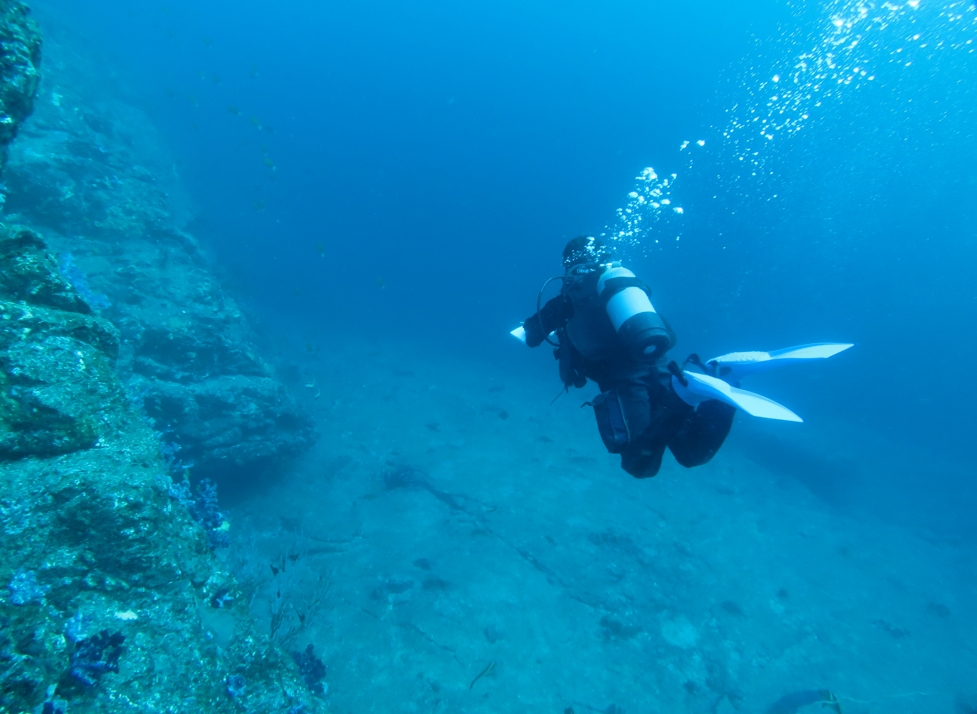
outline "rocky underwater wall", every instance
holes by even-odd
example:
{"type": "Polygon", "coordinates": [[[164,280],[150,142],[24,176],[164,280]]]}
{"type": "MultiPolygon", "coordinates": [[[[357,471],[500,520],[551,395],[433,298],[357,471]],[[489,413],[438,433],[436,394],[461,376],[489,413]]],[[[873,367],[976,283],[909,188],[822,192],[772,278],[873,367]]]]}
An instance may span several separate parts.
{"type": "Polygon", "coordinates": [[[16,135],[21,123],[31,114],[39,82],[39,70],[41,55],[41,38],[26,6],[20,2],[0,2],[0,80],[0,173],[6,163],[7,147],[16,135]]]}
{"type": "MultiPolygon", "coordinates": [[[[294,660],[256,628],[243,592],[212,551],[227,525],[211,495],[173,481],[175,443],[215,469],[269,462],[308,444],[312,430],[251,346],[245,318],[202,266],[194,239],[181,229],[162,186],[176,174],[162,175],[126,132],[145,129],[124,106],[87,107],[70,85],[43,82],[47,105],[14,143],[7,168],[8,210],[0,227],[0,685],[0,712],[84,713],[91,712],[317,712],[325,707],[310,693],[294,660]]],[[[35,97],[42,39],[25,6],[15,0],[0,0],[0,144],[13,140],[35,97]]]]}
{"type": "Polygon", "coordinates": [[[119,98],[122,92],[104,68],[73,48],[72,42],[46,42],[43,75],[33,114],[12,146],[4,175],[6,220],[30,227],[42,235],[58,256],[60,270],[97,313],[114,323],[121,335],[119,370],[131,400],[152,419],[176,461],[193,466],[197,476],[234,476],[257,472],[309,447],[315,437],[312,423],[255,349],[253,332],[236,301],[225,293],[208,268],[204,250],[187,228],[192,216],[190,202],[155,126],[139,108],[119,98]]]}

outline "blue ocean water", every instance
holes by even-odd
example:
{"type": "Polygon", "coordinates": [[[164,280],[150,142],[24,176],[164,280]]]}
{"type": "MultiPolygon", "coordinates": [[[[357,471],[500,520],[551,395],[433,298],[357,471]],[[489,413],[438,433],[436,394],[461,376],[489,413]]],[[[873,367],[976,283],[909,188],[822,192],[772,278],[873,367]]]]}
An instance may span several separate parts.
{"type": "Polygon", "coordinates": [[[224,487],[260,544],[277,547],[252,498],[278,499],[291,517],[336,523],[336,541],[373,543],[377,548],[324,566],[339,583],[334,622],[316,631],[339,712],[363,708],[374,695],[386,711],[509,711],[542,709],[559,684],[567,709],[613,711],[759,709],[792,692],[831,688],[851,711],[973,711],[972,643],[949,634],[944,609],[972,627],[975,621],[973,550],[977,537],[972,360],[977,340],[977,11],[971,1],[683,2],[314,3],[45,1],[35,3],[42,24],[67,28],[99,54],[164,135],[198,211],[192,230],[212,247],[227,286],[260,321],[269,351],[316,384],[321,446],[275,491],[224,487]],[[591,423],[576,420],[577,395],[546,407],[559,385],[549,356],[527,352],[506,333],[532,312],[541,283],[559,272],[564,241],[583,233],[604,235],[648,284],[679,336],[676,358],[833,340],[857,345],[831,362],[763,377],[752,387],[801,413],[805,425],[760,423],[741,417],[709,477],[672,469],[651,482],[631,482],[603,453],[591,423]],[[339,482],[362,452],[378,463],[408,461],[424,472],[382,492],[416,499],[371,517],[348,505],[368,477],[339,482]],[[601,595],[591,643],[571,626],[578,616],[559,595],[490,597],[506,577],[508,546],[577,604],[601,595]],[[455,674],[427,649],[450,651],[451,662],[497,662],[498,699],[462,701],[440,691],[455,674]],[[444,540],[463,533],[486,562],[430,576],[425,551],[451,562],[444,540]],[[670,694],[665,675],[637,676],[629,667],[654,655],[685,690],[670,694]],[[493,507],[512,514],[483,547],[474,532],[493,507]],[[399,668],[342,653],[386,643],[399,668]],[[577,535],[601,563],[591,574],[571,557],[577,535]],[[760,596],[729,574],[749,567],[755,552],[760,596]],[[406,592],[440,595],[428,621],[406,592]],[[919,662],[936,657],[960,664],[944,677],[919,662]],[[412,707],[390,693],[417,679],[428,684],[408,691],[412,707]],[[672,564],[661,543],[680,549],[692,565],[672,564]],[[534,654],[496,647],[524,636],[534,654]],[[869,574],[844,595],[834,587],[866,570],[869,574]],[[539,456],[551,444],[573,446],[572,455],[539,456]],[[557,643],[581,655],[545,656],[557,643]],[[543,540],[570,553],[539,554],[543,540]],[[878,640],[850,625],[854,612],[878,640]],[[663,559],[661,586],[647,575],[663,559]],[[417,518],[391,521],[401,507],[417,518]],[[674,529],[662,543],[648,533],[674,529]],[[788,521],[805,525],[785,536],[788,521]]]}

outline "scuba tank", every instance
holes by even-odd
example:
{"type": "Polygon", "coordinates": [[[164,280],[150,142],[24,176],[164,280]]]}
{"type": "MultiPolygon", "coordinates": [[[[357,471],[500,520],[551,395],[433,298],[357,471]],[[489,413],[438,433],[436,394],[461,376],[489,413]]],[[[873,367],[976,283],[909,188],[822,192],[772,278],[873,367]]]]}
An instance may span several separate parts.
{"type": "Polygon", "coordinates": [[[574,316],[566,326],[567,333],[576,348],[585,358],[596,361],[619,358],[622,344],[632,356],[662,354],[674,345],[674,337],[664,320],[655,310],[649,298],[650,290],[629,270],[621,266],[620,262],[575,266],[564,280],[563,293],[573,302],[574,316]]]}
{"type": "Polygon", "coordinates": [[[618,336],[625,345],[637,353],[665,352],[674,345],[674,337],[662,317],[658,315],[650,300],[650,291],[633,273],[618,262],[609,264],[600,276],[597,285],[597,293],[618,336]]]}
{"type": "MultiPolygon", "coordinates": [[[[572,317],[542,338],[555,348],[554,355],[560,364],[560,378],[566,386],[583,387],[587,381],[588,365],[612,364],[636,359],[658,358],[674,345],[674,336],[664,319],[656,312],[649,298],[650,290],[618,261],[581,263],[570,267],[564,275],[554,277],[546,281],[537,295],[537,316],[542,315],[542,300],[545,289],[553,281],[562,280],[561,296],[572,305],[572,317]]],[[[526,338],[525,328],[517,328],[510,333],[523,342],[526,338]]]]}

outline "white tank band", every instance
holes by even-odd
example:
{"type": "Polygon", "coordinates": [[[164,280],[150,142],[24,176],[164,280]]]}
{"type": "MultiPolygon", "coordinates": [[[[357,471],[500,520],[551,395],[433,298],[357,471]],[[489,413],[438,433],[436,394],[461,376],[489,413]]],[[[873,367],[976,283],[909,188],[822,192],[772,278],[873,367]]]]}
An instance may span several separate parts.
{"type": "Polygon", "coordinates": [[[616,331],[620,330],[621,326],[630,318],[639,313],[656,312],[645,291],[637,287],[628,287],[612,296],[606,305],[607,313],[616,331]]]}

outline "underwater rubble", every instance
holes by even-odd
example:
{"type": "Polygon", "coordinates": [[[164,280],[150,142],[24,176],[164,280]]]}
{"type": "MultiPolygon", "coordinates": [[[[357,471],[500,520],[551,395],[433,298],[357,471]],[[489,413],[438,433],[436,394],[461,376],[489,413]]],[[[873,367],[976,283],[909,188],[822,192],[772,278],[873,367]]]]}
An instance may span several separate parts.
{"type": "MultiPolygon", "coordinates": [[[[163,417],[147,418],[143,401],[133,399],[133,380],[149,401],[163,389],[180,396],[180,385],[200,398],[215,379],[214,399],[246,410],[250,431],[237,424],[238,439],[224,438],[224,457],[241,467],[303,447],[312,434],[247,340],[246,322],[231,300],[222,296],[205,324],[198,301],[182,326],[172,323],[191,285],[208,299],[220,291],[193,254],[191,237],[148,238],[146,213],[125,218],[130,222],[68,240],[63,233],[38,230],[45,217],[32,202],[43,198],[42,179],[53,179],[59,160],[72,161],[77,142],[66,142],[64,152],[31,163],[33,194],[23,194],[24,153],[13,162],[11,196],[18,212],[0,223],[0,599],[0,712],[317,712],[325,707],[309,690],[310,669],[257,629],[238,586],[214,553],[215,492],[203,487],[196,510],[174,497],[173,462],[158,424],[163,417]],[[130,260],[114,261],[137,272],[124,280],[141,283],[139,296],[122,296],[120,272],[110,268],[107,251],[138,255],[156,242],[189,276],[177,285],[173,275],[130,260]],[[177,364],[173,354],[152,346],[167,320],[175,339],[199,331],[194,347],[219,349],[208,366],[177,364]],[[273,434],[290,414],[292,434],[279,438],[273,434]],[[154,313],[138,304],[154,294],[154,313]],[[274,412],[264,422],[254,414],[266,409],[274,412]]],[[[0,144],[14,137],[34,98],[42,38],[23,3],[0,0],[0,40],[5,44],[0,66],[0,144]]],[[[211,449],[171,426],[185,451],[211,449]]],[[[32,138],[52,130],[42,117],[32,138]]]]}

